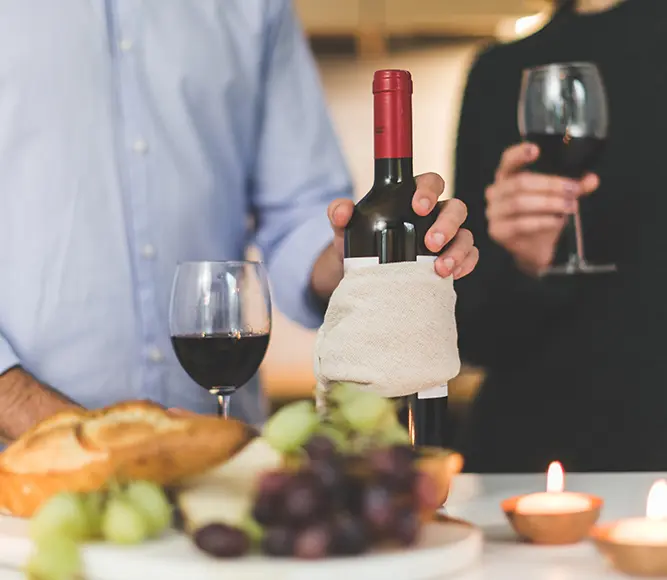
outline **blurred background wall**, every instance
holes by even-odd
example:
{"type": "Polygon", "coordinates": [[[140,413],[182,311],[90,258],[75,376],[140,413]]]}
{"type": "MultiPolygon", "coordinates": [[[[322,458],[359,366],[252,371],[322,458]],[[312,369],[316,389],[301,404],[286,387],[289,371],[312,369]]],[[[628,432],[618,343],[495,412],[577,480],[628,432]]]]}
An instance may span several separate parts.
{"type": "MultiPolygon", "coordinates": [[[[360,198],[372,183],[372,106],[371,83],[373,72],[380,68],[404,68],[411,71],[414,81],[414,151],[416,172],[436,171],[451,185],[453,181],[454,150],[460,103],[469,68],[478,50],[488,43],[511,41],[536,31],[549,19],[550,7],[545,0],[295,0],[295,4],[316,56],[333,121],[355,183],[355,195],[360,198]]],[[[312,357],[314,333],[303,330],[277,313],[270,349],[261,372],[265,388],[274,402],[311,395],[313,386],[312,357]]],[[[450,389],[450,405],[465,404],[474,393],[480,374],[471,369],[466,370],[450,389]]],[[[446,194],[453,194],[450,185],[446,194]]]]}

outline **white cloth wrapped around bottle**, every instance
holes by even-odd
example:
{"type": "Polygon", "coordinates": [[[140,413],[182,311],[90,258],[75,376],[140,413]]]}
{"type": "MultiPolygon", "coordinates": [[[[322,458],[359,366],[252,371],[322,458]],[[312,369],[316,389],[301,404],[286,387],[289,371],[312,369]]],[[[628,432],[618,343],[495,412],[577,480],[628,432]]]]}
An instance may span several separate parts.
{"type": "Polygon", "coordinates": [[[455,313],[456,296],[452,277],[442,278],[435,272],[432,261],[392,263],[349,269],[332,296],[323,323],[316,337],[314,366],[319,395],[327,390],[329,385],[336,382],[355,382],[363,390],[373,391],[386,397],[398,397],[421,392],[444,385],[458,374],[460,370],[455,313]]]}

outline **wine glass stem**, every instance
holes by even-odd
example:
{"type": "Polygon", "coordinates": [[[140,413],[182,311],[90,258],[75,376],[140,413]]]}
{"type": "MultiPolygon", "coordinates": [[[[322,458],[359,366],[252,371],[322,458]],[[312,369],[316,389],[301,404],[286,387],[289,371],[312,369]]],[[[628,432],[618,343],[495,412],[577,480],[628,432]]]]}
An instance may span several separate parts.
{"type": "Polygon", "coordinates": [[[581,217],[578,209],[575,214],[570,215],[566,225],[568,241],[569,257],[569,264],[578,265],[585,263],[584,246],[581,217]]]}
{"type": "Polygon", "coordinates": [[[218,406],[218,416],[226,419],[229,418],[230,404],[231,395],[227,394],[217,394],[218,406]]]}

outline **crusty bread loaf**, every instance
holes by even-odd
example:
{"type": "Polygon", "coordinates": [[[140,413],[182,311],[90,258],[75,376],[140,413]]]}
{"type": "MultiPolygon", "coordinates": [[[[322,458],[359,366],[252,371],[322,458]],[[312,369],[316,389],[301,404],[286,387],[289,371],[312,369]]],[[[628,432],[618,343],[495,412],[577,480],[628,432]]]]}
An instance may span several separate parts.
{"type": "Polygon", "coordinates": [[[134,479],[145,479],[167,486],[207,470],[231,457],[256,435],[254,429],[238,421],[196,415],[176,416],[156,404],[146,401],[128,401],[96,411],[68,410],[54,415],[27,432],[0,454],[0,510],[21,517],[30,517],[45,500],[60,491],[90,491],[104,488],[112,478],[120,482],[134,479]]]}

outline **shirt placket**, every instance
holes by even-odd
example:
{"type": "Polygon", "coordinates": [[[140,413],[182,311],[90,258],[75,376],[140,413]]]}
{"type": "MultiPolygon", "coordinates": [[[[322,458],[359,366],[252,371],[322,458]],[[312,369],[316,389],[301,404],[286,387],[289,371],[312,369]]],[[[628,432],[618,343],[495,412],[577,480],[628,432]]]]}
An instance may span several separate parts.
{"type": "Polygon", "coordinates": [[[141,11],[134,0],[109,0],[108,13],[113,23],[111,49],[114,55],[117,83],[117,95],[120,113],[118,132],[119,159],[122,173],[124,201],[128,210],[128,236],[135,287],[135,301],[140,321],[142,373],[141,396],[160,401],[165,398],[162,391],[165,357],[161,346],[160,323],[156,297],[154,262],[157,254],[157,249],[152,241],[148,192],[148,176],[147,157],[151,154],[150,131],[150,120],[142,94],[137,58],[140,53],[140,23],[141,11]]]}

